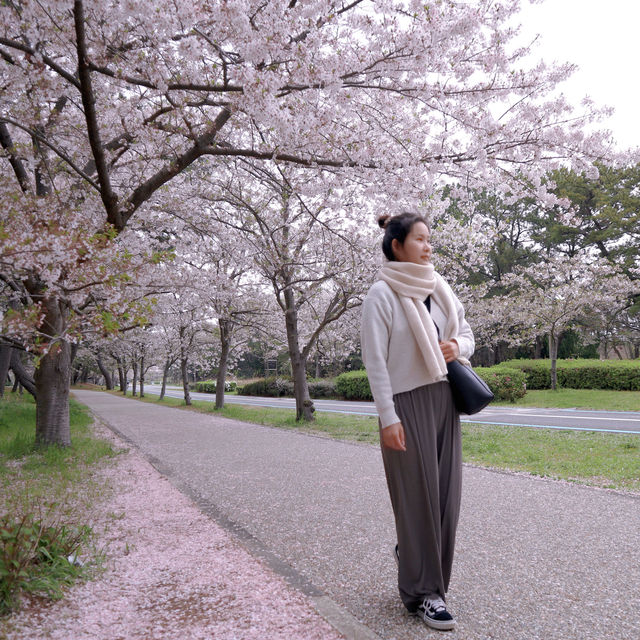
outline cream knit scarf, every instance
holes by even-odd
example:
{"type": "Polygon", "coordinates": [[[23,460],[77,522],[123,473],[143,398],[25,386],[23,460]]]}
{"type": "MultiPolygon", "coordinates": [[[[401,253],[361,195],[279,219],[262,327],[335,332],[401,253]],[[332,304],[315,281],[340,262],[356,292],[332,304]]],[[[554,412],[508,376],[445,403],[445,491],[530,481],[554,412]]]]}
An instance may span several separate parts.
{"type": "Polygon", "coordinates": [[[447,324],[441,334],[441,340],[446,341],[459,334],[459,324],[454,300],[440,275],[435,271],[432,264],[423,265],[410,262],[389,262],[384,264],[378,274],[378,279],[382,280],[390,286],[399,298],[401,304],[430,374],[434,379],[447,374],[447,367],[439,345],[437,330],[424,302],[430,294],[447,317],[447,324]]]}

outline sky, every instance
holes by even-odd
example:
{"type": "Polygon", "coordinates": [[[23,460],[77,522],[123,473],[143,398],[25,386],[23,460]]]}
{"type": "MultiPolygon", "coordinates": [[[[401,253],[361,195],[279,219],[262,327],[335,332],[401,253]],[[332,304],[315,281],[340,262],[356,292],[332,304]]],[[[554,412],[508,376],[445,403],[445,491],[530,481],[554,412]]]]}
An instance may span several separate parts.
{"type": "Polygon", "coordinates": [[[612,131],[620,150],[640,146],[640,43],[640,3],[636,0],[547,0],[541,4],[531,5],[528,0],[521,0],[522,38],[530,41],[536,34],[540,35],[535,51],[539,60],[575,63],[580,67],[563,86],[562,93],[577,106],[586,94],[597,104],[614,107],[616,112],[601,125],[612,131]]]}

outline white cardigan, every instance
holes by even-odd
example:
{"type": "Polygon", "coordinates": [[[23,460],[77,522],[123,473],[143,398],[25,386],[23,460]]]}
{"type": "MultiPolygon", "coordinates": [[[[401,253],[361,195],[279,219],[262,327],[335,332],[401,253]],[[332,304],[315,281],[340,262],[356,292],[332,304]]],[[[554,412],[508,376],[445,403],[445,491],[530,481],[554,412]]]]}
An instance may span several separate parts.
{"type": "MultiPolygon", "coordinates": [[[[361,344],[362,354],[374,400],[383,428],[400,421],[395,411],[393,400],[393,395],[447,379],[445,375],[435,379],[429,374],[398,297],[388,284],[380,280],[372,285],[363,302],[361,324],[361,344]]],[[[445,282],[455,302],[459,325],[459,335],[451,337],[457,341],[461,357],[470,358],[475,348],[475,342],[471,328],[465,319],[463,306],[445,282]]],[[[431,315],[436,326],[442,329],[446,326],[446,317],[432,296],[431,301],[431,315]]]]}

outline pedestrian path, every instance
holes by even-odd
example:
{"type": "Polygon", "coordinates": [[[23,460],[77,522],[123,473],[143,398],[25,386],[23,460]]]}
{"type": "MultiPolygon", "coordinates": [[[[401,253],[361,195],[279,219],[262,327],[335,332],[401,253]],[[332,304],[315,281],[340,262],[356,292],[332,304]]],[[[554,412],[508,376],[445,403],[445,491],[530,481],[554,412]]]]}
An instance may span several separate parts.
{"type": "MultiPolygon", "coordinates": [[[[346,621],[357,619],[363,627],[353,627],[353,636],[390,638],[442,637],[404,614],[395,587],[395,567],[390,551],[395,539],[379,449],[373,446],[338,441],[135,401],[100,392],[74,391],[75,396],[131,442],[201,508],[232,531],[251,550],[326,609],[329,619],[346,612],[346,621]]],[[[456,559],[448,602],[459,623],[449,638],[522,640],[591,639],[637,640],[640,635],[640,497],[515,474],[502,473],[465,466],[463,500],[456,559]]]]}

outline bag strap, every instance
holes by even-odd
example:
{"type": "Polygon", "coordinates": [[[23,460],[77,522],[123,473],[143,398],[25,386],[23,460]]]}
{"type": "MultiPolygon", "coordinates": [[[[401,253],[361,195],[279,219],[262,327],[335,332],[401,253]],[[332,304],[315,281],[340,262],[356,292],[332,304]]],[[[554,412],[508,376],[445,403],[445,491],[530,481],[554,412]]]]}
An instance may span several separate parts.
{"type": "MultiPolygon", "coordinates": [[[[431,313],[431,295],[429,295],[424,301],[424,303],[429,313],[431,313]]],[[[437,332],[438,340],[440,340],[440,331],[438,325],[437,325],[434,320],[434,325],[436,328],[437,332]]]]}

